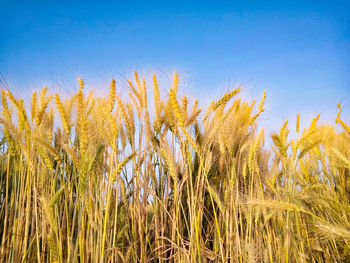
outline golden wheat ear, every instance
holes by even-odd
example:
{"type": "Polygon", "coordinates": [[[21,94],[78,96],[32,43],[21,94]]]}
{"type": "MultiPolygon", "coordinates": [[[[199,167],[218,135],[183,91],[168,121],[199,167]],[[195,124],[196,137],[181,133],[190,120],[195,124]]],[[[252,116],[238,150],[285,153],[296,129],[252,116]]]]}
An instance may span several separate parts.
{"type": "Polygon", "coordinates": [[[338,104],[338,109],[339,109],[336,119],[336,123],[339,123],[350,136],[350,127],[340,118],[341,112],[341,106],[342,105],[338,104]]]}
{"type": "Polygon", "coordinates": [[[37,96],[36,92],[34,92],[32,93],[31,108],[31,119],[32,123],[34,121],[36,117],[37,103],[37,96]]]}
{"type": "Polygon", "coordinates": [[[116,96],[116,81],[113,79],[112,79],[110,87],[110,90],[108,99],[107,103],[109,111],[110,112],[112,112],[114,107],[116,96]]]}
{"type": "Polygon", "coordinates": [[[62,101],[60,99],[58,94],[55,94],[55,101],[57,109],[61,118],[62,123],[63,127],[67,134],[70,134],[70,129],[71,129],[70,125],[70,121],[68,119],[67,114],[63,105],[62,101]]]}
{"type": "Polygon", "coordinates": [[[221,106],[222,106],[226,105],[229,100],[234,96],[238,94],[241,90],[241,88],[237,88],[231,91],[232,92],[225,93],[223,97],[216,102],[215,102],[213,106],[212,111],[214,111],[221,106]]]}
{"type": "Polygon", "coordinates": [[[298,112],[297,116],[296,125],[296,131],[299,135],[300,121],[300,115],[298,112]]]}

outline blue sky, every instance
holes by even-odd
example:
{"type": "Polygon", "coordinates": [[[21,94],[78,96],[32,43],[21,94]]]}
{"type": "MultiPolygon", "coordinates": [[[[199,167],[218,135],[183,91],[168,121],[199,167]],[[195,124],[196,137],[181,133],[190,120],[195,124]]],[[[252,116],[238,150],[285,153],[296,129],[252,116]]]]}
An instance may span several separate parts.
{"type": "Polygon", "coordinates": [[[335,118],[337,111],[336,103],[342,102],[345,114],[350,114],[350,1],[262,1],[229,2],[221,1],[120,1],[99,3],[90,1],[76,1],[72,4],[67,1],[34,1],[30,3],[1,0],[0,37],[0,73],[11,88],[28,96],[33,88],[38,89],[45,85],[53,89],[70,90],[76,83],[76,77],[82,77],[89,86],[106,87],[112,77],[118,79],[136,69],[144,73],[157,72],[166,76],[175,70],[179,72],[184,89],[205,101],[216,98],[233,86],[240,85],[244,86],[244,96],[260,99],[264,89],[268,90],[267,109],[262,121],[269,126],[277,127],[287,118],[293,120],[299,111],[307,122],[318,112],[325,121],[335,118]]]}

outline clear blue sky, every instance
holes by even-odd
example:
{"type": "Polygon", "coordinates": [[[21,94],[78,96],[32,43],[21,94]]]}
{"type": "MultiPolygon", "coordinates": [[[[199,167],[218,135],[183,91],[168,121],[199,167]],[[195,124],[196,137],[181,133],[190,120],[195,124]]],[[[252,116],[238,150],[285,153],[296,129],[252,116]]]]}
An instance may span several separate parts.
{"type": "Polygon", "coordinates": [[[30,94],[33,87],[41,88],[45,83],[50,89],[59,83],[69,89],[78,76],[95,85],[103,85],[121,74],[128,74],[131,70],[171,72],[175,70],[180,71],[186,90],[204,99],[214,98],[226,91],[231,85],[243,84],[248,95],[259,99],[264,89],[268,89],[267,112],[264,118],[268,125],[279,126],[285,118],[294,118],[299,111],[309,120],[313,113],[320,113],[326,119],[336,117],[336,104],[341,102],[346,113],[350,114],[350,1],[209,1],[120,1],[99,3],[86,1],[36,1],[30,3],[0,0],[1,17],[0,24],[0,73],[13,89],[30,94]]]}

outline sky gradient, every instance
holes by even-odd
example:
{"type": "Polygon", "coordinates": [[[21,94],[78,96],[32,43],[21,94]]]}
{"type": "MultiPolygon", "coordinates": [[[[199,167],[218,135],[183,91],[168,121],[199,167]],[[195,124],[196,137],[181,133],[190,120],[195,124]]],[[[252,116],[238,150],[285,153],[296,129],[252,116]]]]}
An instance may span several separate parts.
{"type": "Polygon", "coordinates": [[[175,70],[179,72],[183,89],[205,101],[216,98],[232,87],[242,84],[245,96],[259,99],[266,88],[268,93],[266,113],[263,117],[264,124],[276,128],[287,118],[293,120],[299,111],[302,115],[302,120],[309,121],[316,113],[321,113],[321,120],[333,120],[337,112],[337,103],[342,103],[346,121],[350,118],[350,1],[264,1],[264,5],[257,1],[241,4],[237,2],[163,1],[132,2],[122,1],[100,3],[87,1],[63,2],[36,1],[30,4],[11,1],[0,1],[2,16],[0,23],[0,75],[12,89],[30,96],[31,91],[46,85],[55,91],[62,89],[68,91],[77,86],[76,77],[82,77],[89,86],[108,87],[111,78],[121,79],[135,69],[146,75],[155,72],[161,75],[169,75],[175,70]]]}

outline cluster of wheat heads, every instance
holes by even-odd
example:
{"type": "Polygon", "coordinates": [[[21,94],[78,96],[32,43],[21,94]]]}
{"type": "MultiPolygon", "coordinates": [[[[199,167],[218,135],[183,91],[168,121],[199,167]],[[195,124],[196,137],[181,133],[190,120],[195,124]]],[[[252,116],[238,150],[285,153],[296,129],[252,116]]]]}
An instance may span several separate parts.
{"type": "Polygon", "coordinates": [[[157,79],[153,76],[152,90],[146,89],[146,81],[135,74],[133,81],[129,81],[128,97],[118,93],[114,79],[107,97],[99,97],[91,93],[85,96],[83,80],[79,79],[79,88],[76,94],[67,99],[47,94],[46,87],[38,94],[34,92],[29,111],[22,99],[16,99],[10,91],[1,90],[2,106],[0,120],[2,131],[0,158],[0,262],[330,262],[350,260],[350,129],[341,117],[341,106],[335,125],[319,125],[317,116],[308,127],[301,131],[298,114],[295,139],[289,139],[287,122],[273,135],[271,145],[264,147],[265,135],[257,126],[258,117],[264,110],[265,92],[258,106],[235,98],[240,88],[227,93],[202,112],[197,100],[191,101],[185,96],[178,98],[178,75],[174,73],[172,85],[165,100],[161,99],[157,79]]]}

